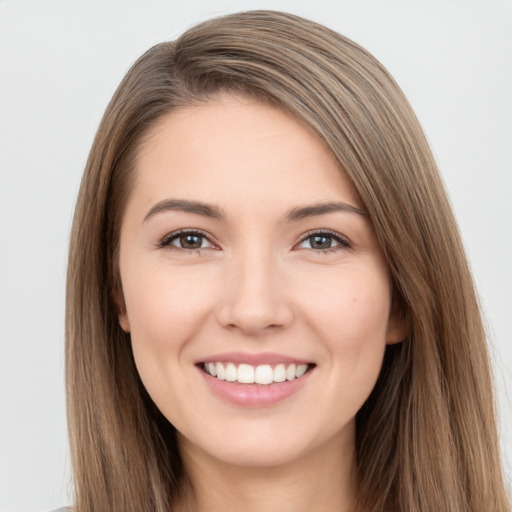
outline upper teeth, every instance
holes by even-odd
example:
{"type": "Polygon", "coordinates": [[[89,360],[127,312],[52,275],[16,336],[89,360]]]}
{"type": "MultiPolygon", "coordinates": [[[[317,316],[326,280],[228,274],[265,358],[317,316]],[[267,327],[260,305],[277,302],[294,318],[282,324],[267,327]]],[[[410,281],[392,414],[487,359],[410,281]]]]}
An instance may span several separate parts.
{"type": "Polygon", "coordinates": [[[205,371],[217,379],[246,384],[256,383],[257,384],[271,384],[274,382],[282,382],[300,377],[307,371],[308,364],[291,364],[287,365],[283,364],[278,364],[274,367],[268,364],[254,366],[247,364],[242,364],[236,365],[232,363],[209,362],[204,364],[205,371]]]}

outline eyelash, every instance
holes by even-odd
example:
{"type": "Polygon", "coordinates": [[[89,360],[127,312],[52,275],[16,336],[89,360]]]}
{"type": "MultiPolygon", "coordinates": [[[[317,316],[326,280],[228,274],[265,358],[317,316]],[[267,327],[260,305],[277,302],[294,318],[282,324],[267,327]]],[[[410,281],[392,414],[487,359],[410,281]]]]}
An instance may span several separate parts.
{"type": "MultiPolygon", "coordinates": [[[[352,246],[348,239],[347,239],[338,233],[330,230],[317,230],[306,233],[297,244],[298,245],[315,236],[321,236],[332,239],[340,245],[323,249],[315,249],[311,248],[309,249],[315,252],[324,254],[346,249],[350,249],[352,246]]],[[[192,254],[198,254],[203,248],[190,249],[173,246],[172,242],[181,236],[196,236],[201,237],[209,241],[214,246],[213,242],[211,242],[208,234],[199,230],[192,230],[184,229],[167,234],[157,245],[160,248],[167,248],[169,249],[192,254]]]]}
{"type": "Polygon", "coordinates": [[[192,254],[198,254],[202,248],[190,249],[173,246],[172,243],[174,240],[182,236],[194,236],[201,237],[209,241],[212,245],[216,245],[210,241],[209,235],[202,231],[197,229],[193,230],[184,229],[170,233],[163,238],[158,244],[158,248],[167,248],[169,249],[192,254]]]}
{"type": "Polygon", "coordinates": [[[322,236],[326,238],[330,238],[340,244],[334,247],[330,247],[325,249],[315,249],[311,248],[314,252],[318,252],[323,254],[335,252],[346,249],[350,249],[352,246],[349,240],[338,233],[330,230],[315,230],[305,234],[297,245],[301,244],[305,241],[315,236],[322,236]]]}

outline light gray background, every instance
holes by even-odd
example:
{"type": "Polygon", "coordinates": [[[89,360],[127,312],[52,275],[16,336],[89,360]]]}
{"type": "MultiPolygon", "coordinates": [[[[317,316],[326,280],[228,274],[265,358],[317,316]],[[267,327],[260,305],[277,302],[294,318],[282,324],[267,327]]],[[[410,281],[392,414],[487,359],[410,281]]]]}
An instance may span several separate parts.
{"type": "Polygon", "coordinates": [[[512,0],[297,1],[140,1],[0,0],[0,512],[45,511],[68,503],[69,472],[63,381],[64,288],[67,244],[74,202],[90,144],[106,104],[129,65],[151,44],[174,38],[195,22],[224,13],[257,8],[285,10],[322,22],[357,41],[379,58],[399,82],[419,116],[440,165],[467,248],[486,316],[493,349],[501,413],[502,439],[507,474],[512,476],[512,337],[509,325],[512,309],[512,0]]]}

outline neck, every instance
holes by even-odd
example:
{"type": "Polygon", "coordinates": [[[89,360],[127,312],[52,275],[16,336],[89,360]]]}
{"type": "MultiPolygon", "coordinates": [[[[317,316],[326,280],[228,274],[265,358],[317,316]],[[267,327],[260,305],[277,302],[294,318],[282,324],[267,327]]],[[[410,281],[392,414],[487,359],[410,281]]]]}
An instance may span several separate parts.
{"type": "Polygon", "coordinates": [[[191,491],[194,510],[202,512],[260,512],[264,510],[278,510],[282,512],[316,511],[329,512],[352,512],[355,507],[356,476],[353,437],[349,443],[345,437],[333,439],[311,452],[282,465],[266,467],[245,467],[220,461],[199,450],[185,439],[180,440],[180,449],[191,491]]]}

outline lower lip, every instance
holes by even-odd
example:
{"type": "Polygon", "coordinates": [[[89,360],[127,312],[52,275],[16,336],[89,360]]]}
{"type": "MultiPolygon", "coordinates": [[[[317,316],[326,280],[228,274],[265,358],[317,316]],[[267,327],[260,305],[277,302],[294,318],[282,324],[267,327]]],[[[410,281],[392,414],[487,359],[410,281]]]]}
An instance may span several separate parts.
{"type": "Polygon", "coordinates": [[[222,399],[235,405],[243,407],[250,407],[254,408],[271,406],[280,402],[290,397],[299,391],[307,382],[313,372],[312,368],[303,375],[291,381],[288,381],[266,385],[252,384],[241,384],[237,382],[231,382],[214,378],[199,367],[197,368],[206,383],[213,392],[222,399]]]}

